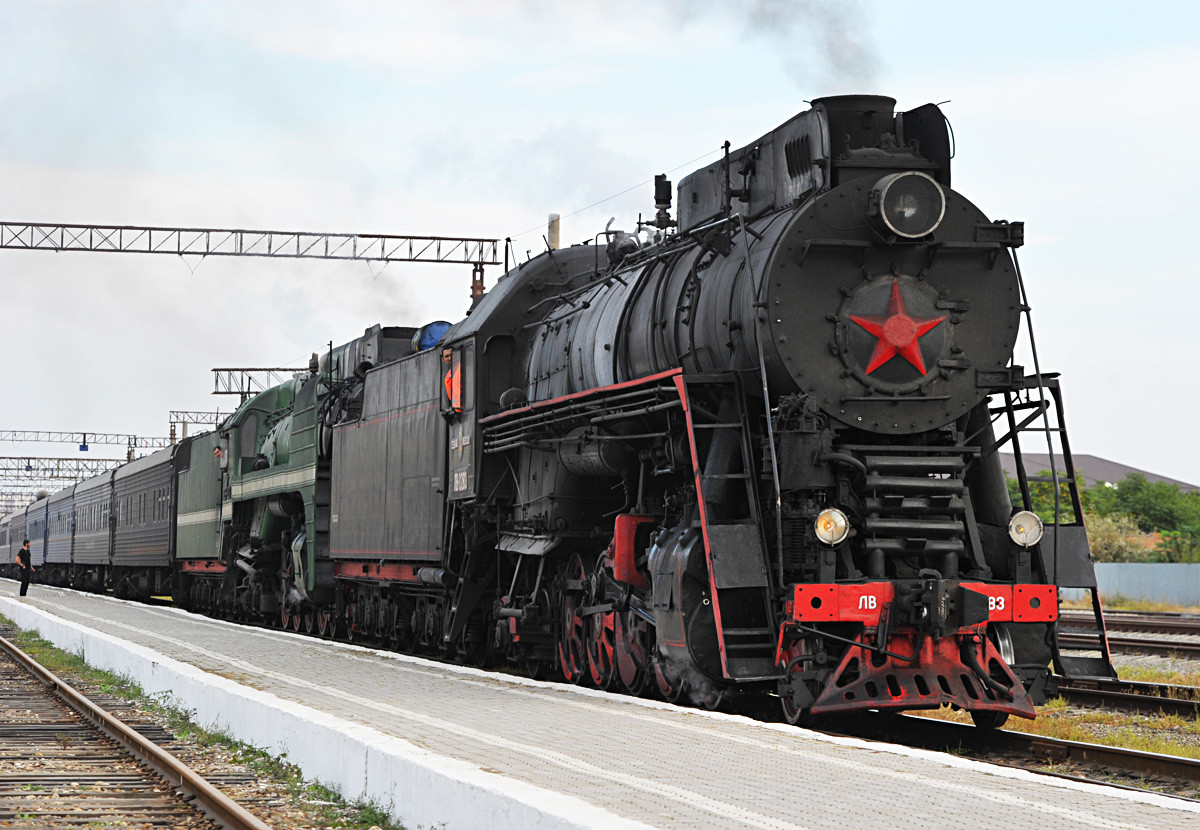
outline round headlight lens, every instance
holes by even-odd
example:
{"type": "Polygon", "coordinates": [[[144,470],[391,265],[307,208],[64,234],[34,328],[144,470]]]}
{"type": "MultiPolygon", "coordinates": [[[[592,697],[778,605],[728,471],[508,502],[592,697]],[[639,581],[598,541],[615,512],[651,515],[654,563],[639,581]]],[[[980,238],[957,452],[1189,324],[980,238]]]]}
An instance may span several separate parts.
{"type": "Polygon", "coordinates": [[[930,234],[938,227],[944,216],[946,204],[945,196],[940,186],[927,174],[914,171],[886,175],[876,183],[873,189],[874,202],[878,210],[878,217],[888,231],[903,238],[918,238],[930,234]]]}
{"type": "Polygon", "coordinates": [[[1035,514],[1029,511],[1019,511],[1010,520],[1008,530],[1009,536],[1016,544],[1027,548],[1038,543],[1043,536],[1044,528],[1042,520],[1035,514]]]}
{"type": "Polygon", "coordinates": [[[849,522],[847,516],[841,511],[835,508],[827,508],[820,513],[815,522],[814,527],[817,538],[823,543],[829,545],[836,545],[844,541],[849,532],[849,522]]]}

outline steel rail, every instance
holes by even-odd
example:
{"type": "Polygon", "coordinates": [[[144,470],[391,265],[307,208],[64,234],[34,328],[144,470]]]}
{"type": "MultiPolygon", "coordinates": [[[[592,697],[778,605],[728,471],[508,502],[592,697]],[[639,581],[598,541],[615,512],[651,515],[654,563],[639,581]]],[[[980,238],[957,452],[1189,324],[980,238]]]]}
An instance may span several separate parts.
{"type": "MultiPolygon", "coordinates": [[[[1192,658],[1200,658],[1200,641],[1168,641],[1116,636],[1109,634],[1107,639],[1111,651],[1122,653],[1138,653],[1162,656],[1176,656],[1192,658]]],[[[1059,645],[1069,648],[1095,648],[1096,640],[1094,635],[1075,634],[1068,632],[1061,632],[1058,638],[1059,645]]]]}
{"type": "Polygon", "coordinates": [[[147,739],[118,719],[96,705],[29,656],[6,638],[0,637],[0,647],[56,695],[104,733],[122,745],[132,754],[155,770],[167,783],[181,791],[193,801],[194,805],[221,826],[230,830],[272,830],[270,826],[239,805],[173,755],[147,739]]]}
{"type": "MultiPolygon", "coordinates": [[[[983,730],[975,726],[914,715],[896,714],[878,723],[861,723],[861,728],[840,729],[841,723],[829,731],[833,733],[876,738],[882,732],[899,733],[898,737],[889,734],[885,739],[895,739],[906,744],[934,750],[955,752],[964,747],[991,753],[1000,750],[1052,763],[1081,763],[1095,764],[1132,773],[1172,777],[1189,781],[1200,781],[1200,760],[1083,742],[1071,741],[1005,729],[983,730]]],[[[1002,759],[988,758],[989,762],[1008,765],[1002,759]]],[[[1104,781],[1093,781],[1102,784],[1109,784],[1104,781]]],[[[1052,772],[1041,774],[1058,775],[1052,772]]]]}
{"type": "Polygon", "coordinates": [[[1179,715],[1191,718],[1200,717],[1200,688],[1185,686],[1108,679],[1104,678],[1072,679],[1058,677],[1058,694],[1072,704],[1109,708],[1151,714],[1162,713],[1179,715]]]}
{"type": "MultiPolygon", "coordinates": [[[[1128,614],[1105,612],[1104,616],[1106,628],[1110,631],[1129,632],[1183,634],[1200,635],[1200,618],[1177,615],[1155,614],[1128,614]]],[[[1062,612],[1059,618],[1060,623],[1073,626],[1094,628],[1094,618],[1091,613],[1062,612]]]]}

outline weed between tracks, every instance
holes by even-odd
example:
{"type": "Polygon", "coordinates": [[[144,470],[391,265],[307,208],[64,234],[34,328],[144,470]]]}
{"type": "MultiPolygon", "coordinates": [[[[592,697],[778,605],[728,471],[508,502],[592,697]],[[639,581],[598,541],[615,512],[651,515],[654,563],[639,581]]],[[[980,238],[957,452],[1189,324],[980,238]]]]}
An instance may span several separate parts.
{"type": "MultiPolygon", "coordinates": [[[[1038,708],[1038,717],[1033,721],[1011,716],[1003,728],[1010,730],[1064,740],[1093,743],[1175,756],[1200,759],[1200,720],[1172,714],[1150,715],[1071,707],[1063,698],[1055,698],[1038,708]]],[[[962,723],[972,723],[967,713],[946,708],[913,713],[929,717],[962,723]]]]}
{"type": "MultiPolygon", "coordinates": [[[[88,665],[81,656],[60,650],[31,632],[17,630],[12,622],[0,615],[0,622],[18,631],[11,639],[16,645],[47,668],[90,696],[107,695],[129,702],[158,721],[180,741],[215,755],[213,762],[227,774],[230,764],[247,770],[259,779],[253,800],[264,801],[263,787],[276,789],[283,797],[265,799],[270,802],[263,810],[250,803],[248,808],[276,828],[347,828],[351,830],[405,830],[402,826],[391,821],[384,810],[372,803],[347,803],[338,794],[319,784],[305,780],[299,768],[285,759],[235,740],[225,733],[204,729],[191,720],[194,713],[172,705],[168,696],[148,696],[132,679],[102,671],[88,665]]],[[[196,765],[191,759],[184,759],[187,764],[196,765]]]]}
{"type": "MultiPolygon", "coordinates": [[[[1183,607],[1164,602],[1128,598],[1120,595],[1113,595],[1102,599],[1102,606],[1105,611],[1119,611],[1149,613],[1200,613],[1200,607],[1183,607]]],[[[1066,610],[1091,610],[1090,600],[1061,600],[1061,607],[1066,610]]]]}

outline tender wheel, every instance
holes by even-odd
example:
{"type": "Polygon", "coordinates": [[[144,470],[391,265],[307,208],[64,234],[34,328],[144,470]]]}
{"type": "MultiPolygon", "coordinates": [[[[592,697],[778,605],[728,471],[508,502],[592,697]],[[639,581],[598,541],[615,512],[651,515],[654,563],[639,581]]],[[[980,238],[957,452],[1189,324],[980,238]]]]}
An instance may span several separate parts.
{"type": "Polygon", "coordinates": [[[564,681],[579,684],[587,672],[587,633],[584,619],[579,613],[585,601],[584,585],[588,571],[579,554],[573,554],[568,561],[565,577],[567,583],[564,587],[560,609],[557,653],[560,671],[564,681]]]}
{"type": "Polygon", "coordinates": [[[997,729],[1004,725],[1009,717],[1009,713],[994,711],[996,710],[973,710],[969,713],[976,727],[982,730],[989,731],[997,729]]]}
{"type": "Polygon", "coordinates": [[[396,650],[410,655],[417,651],[419,640],[414,623],[414,615],[410,607],[406,603],[397,606],[392,637],[396,650]]]}

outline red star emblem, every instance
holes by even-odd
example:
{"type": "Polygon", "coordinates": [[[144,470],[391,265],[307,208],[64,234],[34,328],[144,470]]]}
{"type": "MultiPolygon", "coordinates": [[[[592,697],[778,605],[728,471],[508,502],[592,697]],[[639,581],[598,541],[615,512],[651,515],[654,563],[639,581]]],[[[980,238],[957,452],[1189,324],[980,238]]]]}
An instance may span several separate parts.
{"type": "Polygon", "coordinates": [[[869,374],[899,354],[923,375],[927,372],[917,340],[947,318],[914,319],[908,314],[898,282],[894,277],[888,308],[886,314],[873,316],[849,316],[850,319],[878,339],[865,372],[869,374]]]}

